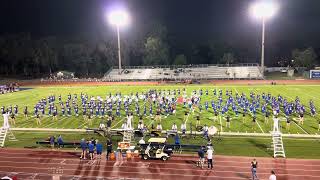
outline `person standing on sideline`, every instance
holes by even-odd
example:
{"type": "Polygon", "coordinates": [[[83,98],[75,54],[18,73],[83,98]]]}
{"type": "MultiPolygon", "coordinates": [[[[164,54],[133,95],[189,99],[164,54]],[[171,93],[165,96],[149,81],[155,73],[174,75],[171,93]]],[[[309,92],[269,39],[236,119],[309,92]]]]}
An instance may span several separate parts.
{"type": "Polygon", "coordinates": [[[80,159],[84,159],[85,161],[86,157],[87,145],[87,143],[84,138],[82,140],[81,138],[80,146],[82,150],[81,156],[80,159]]]}
{"type": "Polygon", "coordinates": [[[199,162],[197,164],[198,167],[202,167],[200,168],[203,169],[204,161],[205,151],[204,153],[203,147],[200,147],[199,152],[198,150],[199,162]]]}
{"type": "Polygon", "coordinates": [[[93,160],[94,156],[94,151],[95,147],[93,142],[91,141],[89,141],[88,148],[89,150],[90,160],[93,160]]]}
{"type": "Polygon", "coordinates": [[[207,151],[207,155],[208,165],[208,169],[213,169],[213,148],[211,147],[209,147],[207,151]]]}
{"type": "Polygon", "coordinates": [[[258,178],[257,173],[257,169],[258,163],[255,158],[254,160],[253,158],[253,161],[251,163],[252,179],[253,180],[257,180],[258,178]]]}
{"type": "Polygon", "coordinates": [[[107,161],[109,158],[109,154],[111,154],[112,150],[112,143],[110,139],[108,139],[106,144],[107,146],[107,152],[106,157],[107,161]]]}
{"type": "Polygon", "coordinates": [[[101,159],[101,156],[103,148],[102,144],[97,140],[96,141],[96,147],[97,159],[101,159]]]}
{"type": "Polygon", "coordinates": [[[274,171],[272,169],[271,174],[269,177],[269,180],[276,180],[276,176],[274,171]]]}

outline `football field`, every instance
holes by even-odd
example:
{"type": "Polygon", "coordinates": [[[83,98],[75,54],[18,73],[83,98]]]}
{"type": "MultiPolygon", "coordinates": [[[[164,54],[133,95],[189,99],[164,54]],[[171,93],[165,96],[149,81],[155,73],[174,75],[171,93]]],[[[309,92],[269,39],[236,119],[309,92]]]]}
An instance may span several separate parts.
{"type": "MultiPolygon", "coordinates": [[[[236,93],[240,94],[244,93],[248,98],[251,92],[256,94],[269,93],[277,98],[278,94],[287,99],[288,102],[293,102],[297,96],[306,109],[305,117],[305,121],[303,125],[298,125],[298,115],[295,113],[289,117],[292,119],[290,130],[286,130],[285,114],[283,112],[283,108],[280,108],[281,130],[284,133],[297,134],[318,134],[318,128],[319,114],[314,117],[310,115],[309,101],[312,100],[317,108],[320,104],[320,86],[316,85],[277,85],[273,86],[269,85],[249,85],[245,86],[241,85],[231,86],[195,85],[191,85],[183,86],[179,85],[139,86],[128,86],[122,85],[118,86],[63,86],[41,87],[26,87],[26,89],[19,92],[1,95],[0,98],[0,106],[11,106],[18,105],[19,110],[15,125],[11,124],[12,127],[27,128],[66,128],[68,129],[97,128],[100,122],[107,119],[103,117],[94,117],[91,125],[83,119],[81,109],[81,101],[78,97],[79,111],[78,118],[72,110],[72,116],[62,116],[58,101],[59,94],[65,103],[68,94],[72,95],[77,94],[79,98],[81,93],[85,93],[89,96],[95,97],[99,96],[104,99],[111,93],[112,95],[121,92],[122,96],[145,92],[153,89],[170,90],[185,89],[189,98],[195,89],[198,93],[201,88],[203,92],[200,103],[202,106],[202,112],[196,107],[194,113],[190,112],[190,108],[184,107],[182,103],[177,103],[176,114],[172,115],[162,114],[162,126],[164,130],[170,129],[174,121],[180,128],[180,124],[186,119],[187,123],[187,129],[189,130],[191,124],[195,130],[196,120],[196,116],[200,115],[200,125],[214,126],[223,132],[244,132],[269,133],[272,127],[272,119],[270,116],[268,124],[265,120],[264,114],[261,113],[261,109],[257,109],[257,123],[253,126],[252,119],[252,114],[249,113],[243,120],[240,109],[238,117],[230,108],[224,116],[220,115],[216,121],[213,120],[214,112],[211,106],[211,101],[218,102],[218,95],[213,95],[213,89],[222,90],[223,101],[227,100],[226,91],[232,91],[234,98],[236,93]],[[46,113],[41,119],[41,125],[37,125],[33,112],[33,108],[38,101],[43,98],[47,98],[50,95],[56,95],[56,105],[58,108],[58,120],[53,120],[53,118],[47,114],[48,110],[46,108],[46,113]],[[30,114],[27,120],[23,115],[23,110],[26,105],[30,114]],[[231,124],[230,128],[226,127],[226,115],[231,116],[231,124]],[[189,113],[188,119],[184,117],[185,111],[189,113]],[[208,101],[208,110],[205,109],[205,102],[208,101]],[[208,96],[204,93],[208,89],[208,96]]],[[[152,102],[139,100],[140,113],[141,115],[145,105],[148,113],[143,116],[144,124],[150,126],[154,116],[149,116],[149,108],[152,102]]],[[[125,113],[122,107],[121,112],[121,116],[115,116],[115,120],[112,124],[112,128],[120,128],[125,118],[125,113]]],[[[139,119],[135,112],[135,106],[131,105],[128,110],[134,113],[134,127],[136,127],[139,119]]],[[[176,98],[182,97],[182,92],[181,95],[176,94],[176,98]]],[[[268,106],[269,113],[272,113],[271,107],[268,106]]],[[[153,114],[155,114],[156,109],[153,105],[153,114]]],[[[115,105],[113,108],[113,114],[115,114],[115,105]]]]}

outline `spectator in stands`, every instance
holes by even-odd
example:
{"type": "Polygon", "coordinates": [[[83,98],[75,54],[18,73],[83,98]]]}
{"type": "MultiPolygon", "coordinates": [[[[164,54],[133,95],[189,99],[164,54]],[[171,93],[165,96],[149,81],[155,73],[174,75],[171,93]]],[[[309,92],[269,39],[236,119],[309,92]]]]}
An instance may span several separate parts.
{"type": "Polygon", "coordinates": [[[94,155],[94,151],[95,147],[92,141],[89,141],[88,147],[89,151],[90,160],[93,160],[94,155]]]}
{"type": "Polygon", "coordinates": [[[253,161],[251,163],[252,179],[253,180],[257,180],[258,178],[257,173],[257,169],[258,163],[255,158],[254,160],[253,158],[253,161]]]}
{"type": "Polygon", "coordinates": [[[52,137],[51,135],[49,139],[51,147],[53,150],[55,143],[55,138],[52,134],[52,137]]]}
{"type": "Polygon", "coordinates": [[[59,135],[57,141],[57,143],[59,148],[64,147],[64,143],[61,135],[59,135]]]}
{"type": "Polygon", "coordinates": [[[81,156],[80,159],[86,159],[87,144],[84,138],[82,140],[81,138],[80,146],[82,150],[81,156]]]}
{"type": "Polygon", "coordinates": [[[96,147],[97,159],[101,159],[101,155],[103,150],[103,146],[97,139],[96,141],[96,147]]]}
{"type": "Polygon", "coordinates": [[[274,171],[272,169],[271,174],[269,177],[269,180],[276,180],[276,176],[274,171]]]}

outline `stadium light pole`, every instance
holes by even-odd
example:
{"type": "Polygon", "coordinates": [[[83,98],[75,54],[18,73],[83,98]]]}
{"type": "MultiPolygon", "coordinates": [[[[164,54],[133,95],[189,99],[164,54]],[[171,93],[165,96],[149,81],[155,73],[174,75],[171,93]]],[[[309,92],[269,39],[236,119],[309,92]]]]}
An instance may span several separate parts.
{"type": "Polygon", "coordinates": [[[116,26],[117,33],[118,51],[119,70],[119,72],[117,73],[121,74],[121,53],[120,36],[120,27],[127,25],[129,22],[129,16],[127,12],[123,10],[114,10],[116,11],[112,11],[109,15],[108,13],[108,19],[110,24],[116,26]]]}
{"type": "Polygon", "coordinates": [[[261,19],[262,23],[262,32],[261,51],[261,66],[262,74],[264,77],[264,65],[265,57],[264,59],[265,49],[265,27],[266,21],[274,16],[278,10],[278,8],[277,4],[276,4],[270,0],[263,0],[265,1],[260,1],[253,4],[252,5],[250,9],[251,15],[259,19],[261,19]]]}

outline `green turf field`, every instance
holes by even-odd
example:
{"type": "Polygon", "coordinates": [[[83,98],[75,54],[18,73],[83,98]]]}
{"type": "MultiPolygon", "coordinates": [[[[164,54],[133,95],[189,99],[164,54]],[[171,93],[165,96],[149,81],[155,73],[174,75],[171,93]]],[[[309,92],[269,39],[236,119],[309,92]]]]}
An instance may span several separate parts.
{"type": "MultiPolygon", "coordinates": [[[[80,113],[81,115],[81,105],[79,96],[81,92],[94,96],[100,96],[104,98],[110,92],[113,94],[121,91],[122,95],[139,92],[144,92],[153,89],[181,89],[186,87],[188,97],[193,90],[197,90],[202,89],[204,93],[207,88],[209,91],[209,96],[204,95],[200,98],[203,106],[203,110],[201,114],[197,108],[194,114],[190,115],[188,119],[187,128],[189,130],[190,121],[194,127],[196,122],[195,115],[200,114],[201,120],[201,124],[213,125],[225,132],[247,132],[268,133],[271,128],[271,118],[268,123],[264,123],[264,118],[259,108],[257,118],[258,122],[255,127],[252,126],[251,117],[247,116],[243,124],[241,116],[237,117],[229,110],[229,114],[232,118],[230,128],[226,128],[225,119],[221,118],[221,124],[220,121],[212,122],[213,112],[210,103],[212,99],[217,100],[217,96],[213,97],[212,89],[222,89],[225,98],[225,90],[232,90],[234,94],[238,92],[239,94],[243,92],[248,96],[251,91],[256,93],[263,94],[261,92],[270,93],[274,96],[280,94],[289,101],[293,101],[297,95],[306,107],[307,112],[304,125],[300,126],[294,120],[289,131],[285,130],[285,121],[282,122],[282,132],[294,134],[314,134],[318,133],[318,121],[320,116],[312,117],[309,115],[310,111],[309,106],[309,100],[312,99],[318,108],[320,104],[320,86],[316,85],[280,85],[272,86],[268,85],[226,86],[200,85],[190,85],[186,86],[176,85],[163,85],[159,86],[80,86],[30,87],[31,89],[9,94],[0,95],[0,106],[19,105],[19,115],[16,120],[16,124],[11,127],[24,127],[28,128],[32,127],[45,128],[74,128],[97,127],[101,120],[100,118],[94,118],[92,126],[84,121],[82,116],[76,117],[66,117],[58,116],[58,121],[53,121],[51,117],[46,116],[42,117],[42,125],[37,125],[34,117],[30,117],[26,120],[23,116],[23,107],[28,106],[29,114],[33,114],[33,107],[40,98],[46,98],[50,95],[56,95],[56,102],[58,103],[57,98],[60,93],[64,102],[69,93],[73,94],[77,93],[78,95],[80,113]],[[204,101],[209,101],[209,111],[204,110],[204,101]]],[[[178,104],[176,116],[170,115],[166,118],[162,115],[162,125],[163,129],[170,129],[174,121],[180,129],[180,125],[184,120],[184,112],[190,110],[178,104]]],[[[116,119],[111,126],[114,128],[120,127],[125,117],[123,110],[120,117],[116,117],[116,119]]],[[[143,124],[150,125],[152,121],[151,116],[145,116],[143,124]]],[[[143,105],[145,102],[140,102],[140,112],[143,112],[143,105]]],[[[134,121],[136,128],[138,119],[136,115],[134,121]]],[[[147,101],[147,111],[149,115],[149,103],[147,101]]],[[[134,113],[134,105],[131,105],[131,109],[134,113]]],[[[153,108],[153,114],[157,109],[153,108]]],[[[284,117],[283,112],[280,117],[284,117]]],[[[295,114],[292,118],[296,118],[295,114]]],[[[46,108],[46,113],[49,111],[46,108]]],[[[60,108],[58,112],[60,115],[60,108]]]]}
{"type": "MultiPolygon", "coordinates": [[[[273,151],[270,147],[271,143],[271,137],[254,137],[232,136],[227,136],[220,139],[219,140],[217,136],[212,139],[213,145],[214,143],[215,154],[222,155],[240,156],[261,157],[273,157],[273,151]]],[[[14,134],[19,141],[7,141],[5,146],[9,147],[46,149],[51,147],[48,145],[36,145],[36,141],[42,141],[52,135],[57,136],[61,134],[65,142],[79,142],[83,138],[88,139],[88,140],[92,138],[97,139],[105,145],[106,140],[101,136],[95,134],[81,133],[59,132],[23,132],[13,131],[14,134]]],[[[286,157],[291,158],[318,159],[320,158],[320,151],[318,150],[320,147],[320,140],[311,138],[304,139],[300,138],[283,138],[285,146],[286,153],[286,157]]],[[[188,136],[185,138],[181,138],[181,143],[183,144],[206,145],[207,141],[203,138],[198,136],[195,138],[191,138],[188,136]]],[[[114,145],[113,148],[116,149],[117,142],[121,141],[122,137],[120,136],[113,136],[112,141],[114,145]]],[[[69,148],[65,147],[64,150],[72,151],[76,150],[70,146],[69,148]]],[[[168,143],[174,143],[174,140],[171,136],[168,140],[168,143]]],[[[183,153],[189,153],[196,154],[195,150],[193,151],[183,151],[183,153]]],[[[146,141],[148,138],[145,138],[146,141]]],[[[138,142],[138,138],[136,142],[138,142]]]]}
{"type": "MultiPolygon", "coordinates": [[[[225,98],[225,90],[232,90],[233,92],[244,93],[248,96],[251,91],[257,93],[270,93],[274,96],[281,95],[292,101],[298,96],[306,108],[307,112],[304,125],[300,126],[292,121],[290,132],[285,129],[285,122],[282,122],[282,132],[294,134],[314,134],[318,133],[318,123],[319,115],[312,117],[309,114],[309,100],[312,99],[318,108],[320,104],[320,86],[314,85],[278,85],[274,86],[264,85],[251,85],[223,86],[201,85],[189,85],[188,86],[174,85],[169,86],[102,86],[92,87],[94,86],[29,87],[30,89],[10,94],[0,95],[0,106],[19,105],[19,115],[16,121],[16,125],[11,125],[14,127],[22,127],[29,128],[33,127],[44,128],[74,128],[97,127],[102,119],[95,117],[91,126],[83,120],[82,116],[77,117],[73,116],[69,117],[58,116],[58,121],[53,121],[51,117],[46,116],[42,117],[42,125],[36,125],[35,118],[31,116],[26,120],[23,116],[23,106],[29,106],[29,114],[33,114],[33,107],[40,98],[46,98],[50,95],[56,95],[57,102],[57,96],[61,94],[63,102],[69,93],[73,94],[77,93],[80,102],[79,93],[88,93],[88,95],[104,97],[110,93],[121,92],[123,95],[138,92],[144,92],[153,89],[179,89],[186,88],[189,96],[193,90],[209,90],[209,96],[203,95],[201,102],[203,105],[203,110],[201,114],[201,124],[213,125],[220,129],[222,126],[223,132],[247,132],[268,133],[271,128],[271,118],[269,123],[264,123],[264,116],[258,112],[257,118],[259,126],[252,128],[251,117],[247,116],[243,124],[241,117],[237,118],[230,111],[231,121],[231,128],[225,128],[226,123],[224,118],[221,122],[212,122],[213,113],[210,102],[212,99],[217,100],[217,96],[213,96],[212,89],[222,89],[224,98],[225,98]],[[204,110],[204,102],[209,101],[209,111],[204,110]]],[[[257,156],[262,156],[271,157],[273,152],[272,149],[268,149],[271,143],[271,137],[231,136],[224,136],[220,142],[215,136],[213,140],[215,148],[216,154],[226,155],[257,156]]],[[[48,136],[62,134],[65,141],[78,141],[82,138],[90,139],[91,137],[98,138],[100,141],[105,142],[105,138],[92,134],[83,133],[51,132],[28,132],[14,131],[15,136],[20,141],[6,141],[6,147],[35,147],[40,148],[34,142],[46,139],[48,136]]],[[[287,138],[283,138],[287,158],[320,158],[319,150],[320,144],[318,139],[287,138]]],[[[162,115],[162,125],[164,129],[170,129],[173,122],[177,123],[179,128],[184,119],[184,112],[189,110],[178,104],[176,116],[170,115],[166,118],[162,115]]],[[[181,140],[181,144],[190,144],[203,145],[207,143],[202,137],[194,138],[186,138],[181,140]]],[[[121,118],[117,117],[112,124],[113,128],[120,127],[124,119],[124,111],[121,111],[121,118]]],[[[194,128],[196,122],[195,117],[200,111],[196,109],[195,114],[189,116],[187,126],[188,131],[190,121],[194,128]]],[[[153,119],[148,116],[144,118],[144,123],[149,126],[153,119]]],[[[112,137],[114,142],[121,141],[121,136],[112,137]]],[[[142,112],[144,102],[140,102],[140,112],[142,112]]],[[[137,124],[138,117],[134,116],[135,128],[137,124]]],[[[147,101],[147,110],[149,115],[149,105],[147,101]]],[[[174,142],[173,138],[169,138],[169,142],[174,142]]],[[[135,107],[131,105],[131,111],[135,107]]],[[[280,116],[284,117],[283,112],[280,116]]],[[[152,111],[155,112],[155,107],[152,111]]]]}

